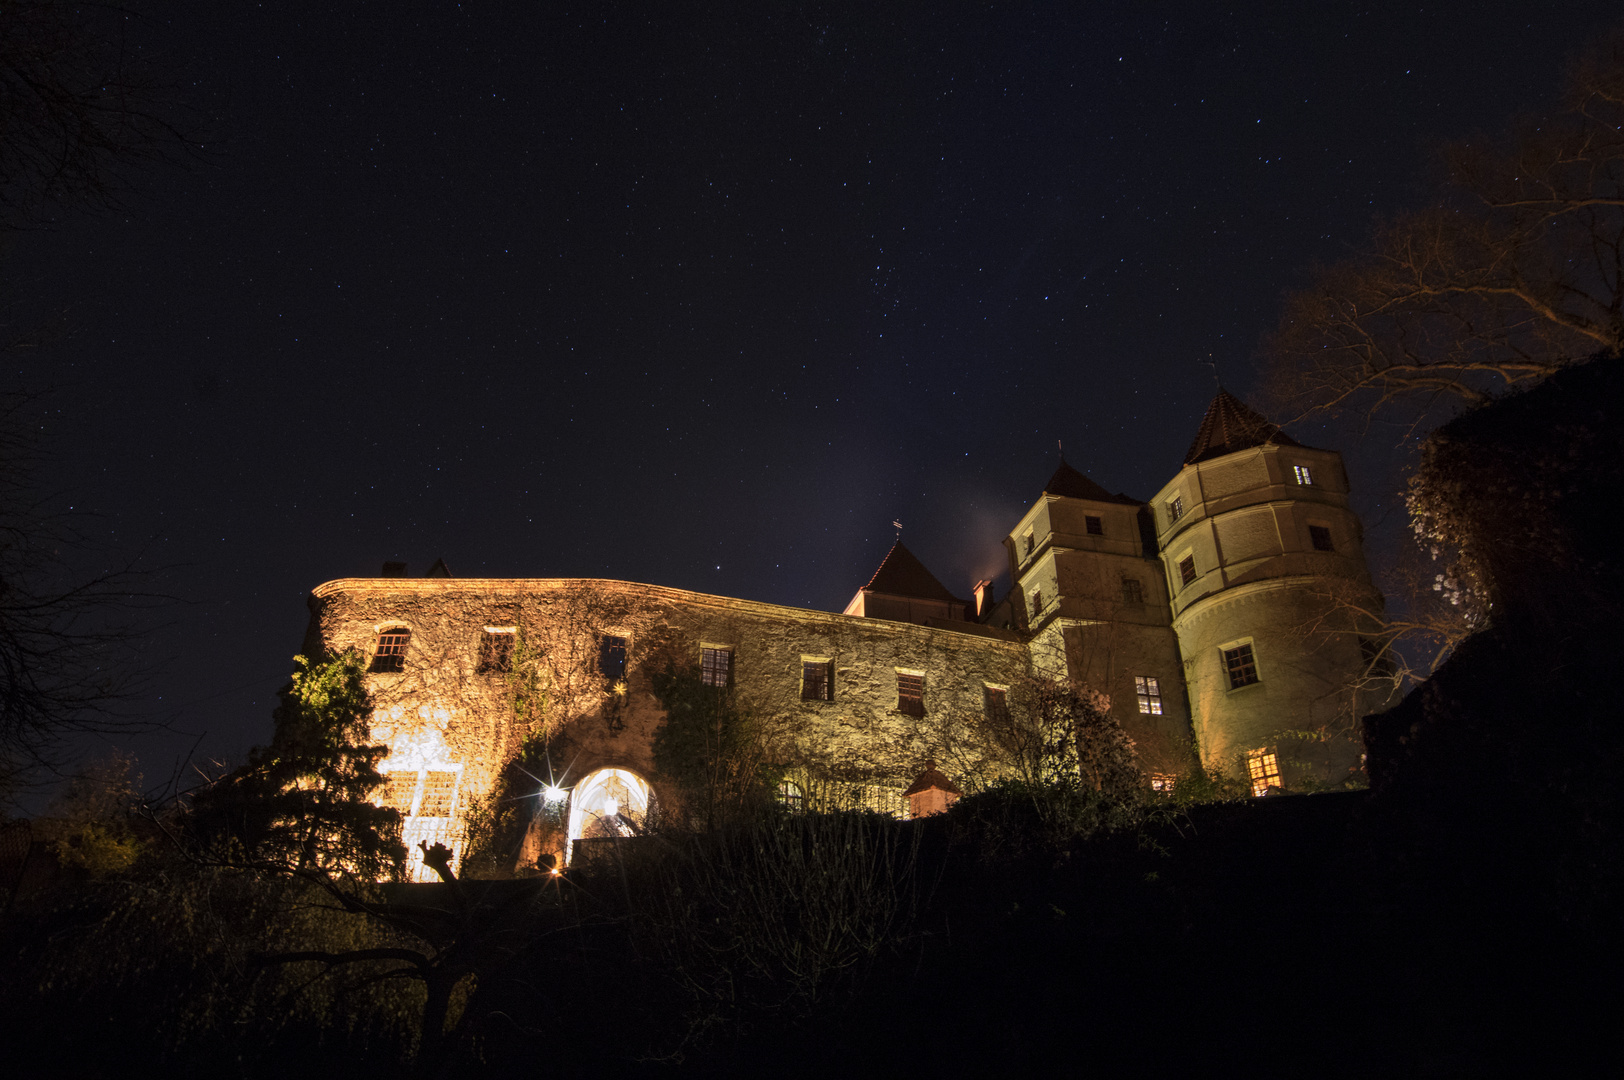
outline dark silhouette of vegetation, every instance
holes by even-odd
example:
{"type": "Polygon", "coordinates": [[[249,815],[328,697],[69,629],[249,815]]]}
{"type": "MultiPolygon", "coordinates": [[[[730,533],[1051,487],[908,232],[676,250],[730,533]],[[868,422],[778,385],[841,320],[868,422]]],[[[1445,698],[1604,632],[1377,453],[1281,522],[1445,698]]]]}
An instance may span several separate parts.
{"type": "Polygon", "coordinates": [[[192,793],[187,826],[201,849],[232,861],[371,880],[399,878],[406,852],[399,840],[400,813],[372,802],[372,793],[386,782],[376,765],[388,754],[388,746],[370,743],[372,708],[364,683],[365,659],[352,651],[314,663],[300,656],[290,684],[280,692],[271,745],[253,751],[246,765],[192,793]]]}

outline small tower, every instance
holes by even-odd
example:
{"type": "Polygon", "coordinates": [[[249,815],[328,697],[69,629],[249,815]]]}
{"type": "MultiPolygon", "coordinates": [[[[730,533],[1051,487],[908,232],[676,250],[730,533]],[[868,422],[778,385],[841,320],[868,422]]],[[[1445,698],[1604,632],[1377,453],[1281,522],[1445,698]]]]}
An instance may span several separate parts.
{"type": "Polygon", "coordinates": [[[1029,636],[1033,667],[1040,675],[1068,678],[1110,695],[1113,713],[1138,744],[1143,762],[1151,770],[1177,772],[1187,764],[1189,726],[1180,658],[1172,626],[1166,580],[1158,558],[1149,512],[1144,503],[1125,494],[1113,494],[1062,460],[1040,496],[1004,541],[1009,556],[1014,617],[1029,636]]]}
{"type": "Polygon", "coordinates": [[[1155,496],[1152,506],[1160,553],[1171,592],[1172,623],[1182,652],[1193,730],[1206,767],[1251,778],[1255,794],[1309,782],[1339,784],[1360,768],[1356,718],[1381,704],[1355,688],[1369,660],[1374,627],[1359,626],[1350,604],[1378,613],[1382,602],[1370,579],[1362,548],[1362,528],[1348,501],[1349,485],[1338,453],[1303,446],[1221,388],[1207,411],[1178,475],[1155,496]]]}

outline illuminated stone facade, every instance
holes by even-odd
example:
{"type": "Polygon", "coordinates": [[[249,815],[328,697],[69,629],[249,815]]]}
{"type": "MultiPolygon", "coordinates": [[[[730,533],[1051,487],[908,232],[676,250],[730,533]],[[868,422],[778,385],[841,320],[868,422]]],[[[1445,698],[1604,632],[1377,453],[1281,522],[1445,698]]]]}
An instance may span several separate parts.
{"type": "Polygon", "coordinates": [[[1338,721],[1378,705],[1353,691],[1370,649],[1338,598],[1378,611],[1338,455],[1299,445],[1221,391],[1177,476],[1148,504],[1108,491],[1063,463],[1005,540],[1013,589],[995,605],[987,582],[977,584],[974,602],[956,598],[899,542],[841,615],[620,581],[577,579],[481,579],[388,577],[331,581],[314,590],[307,652],[353,650],[372,658],[377,739],[389,744],[387,799],[408,815],[407,842],[442,840],[457,848],[469,799],[491,792],[501,771],[542,721],[566,737],[571,757],[552,779],[575,792],[569,836],[590,841],[599,822],[660,799],[652,742],[664,716],[650,680],[667,669],[690,670],[731,686],[740,705],[769,720],[776,754],[860,790],[873,808],[908,813],[908,785],[931,767],[958,781],[997,773],[988,720],[1011,706],[1005,692],[1031,674],[1066,677],[1102,690],[1163,788],[1199,756],[1207,766],[1236,775],[1277,776],[1286,787],[1342,782],[1359,768],[1355,743],[1334,735],[1338,721]],[[546,697],[545,720],[527,719],[507,670],[520,661],[546,697]]]}

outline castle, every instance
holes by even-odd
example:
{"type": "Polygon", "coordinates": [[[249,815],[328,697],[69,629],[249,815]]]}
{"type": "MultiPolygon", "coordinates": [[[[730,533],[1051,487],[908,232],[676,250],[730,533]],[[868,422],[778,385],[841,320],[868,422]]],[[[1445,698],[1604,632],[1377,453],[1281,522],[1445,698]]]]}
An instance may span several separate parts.
{"type": "Polygon", "coordinates": [[[608,579],[454,579],[439,563],[428,578],[335,579],[314,589],[306,653],[354,649],[369,658],[377,740],[388,745],[386,801],[405,813],[408,848],[439,839],[458,850],[468,800],[487,793],[539,722],[568,733],[571,755],[546,782],[545,797],[566,801],[569,842],[646,812],[658,792],[652,742],[664,717],[650,680],[666,668],[693,670],[772,719],[788,756],[851,786],[875,810],[921,813],[944,804],[957,782],[997,769],[982,721],[1007,717],[1010,689],[1034,675],[1072,679],[1110,695],[1112,713],[1135,740],[1150,784],[1165,788],[1194,763],[1244,778],[1255,794],[1344,783],[1361,771],[1352,721],[1386,700],[1362,686],[1382,651],[1366,621],[1382,604],[1370,578],[1339,454],[1301,445],[1222,389],[1209,408],[1180,470],[1148,503],[1108,491],[1063,461],[1004,541],[1013,588],[995,603],[990,582],[976,582],[971,600],[956,597],[899,541],[839,615],[608,579]],[[544,721],[515,707],[514,666],[522,665],[547,701],[544,721]]]}

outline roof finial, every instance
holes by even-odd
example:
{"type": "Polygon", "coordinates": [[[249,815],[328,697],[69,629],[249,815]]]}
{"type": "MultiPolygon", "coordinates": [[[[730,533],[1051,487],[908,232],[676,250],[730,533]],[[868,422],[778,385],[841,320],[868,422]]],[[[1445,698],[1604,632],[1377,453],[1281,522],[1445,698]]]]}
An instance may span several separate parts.
{"type": "Polygon", "coordinates": [[[1063,441],[1057,438],[1057,448],[1059,452],[1059,456],[1062,463],[1064,463],[1064,458],[1063,441]]]}
{"type": "Polygon", "coordinates": [[[893,527],[897,530],[896,540],[900,542],[900,537],[903,526],[902,522],[898,519],[894,519],[892,522],[893,527]]]}

